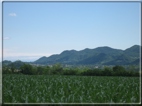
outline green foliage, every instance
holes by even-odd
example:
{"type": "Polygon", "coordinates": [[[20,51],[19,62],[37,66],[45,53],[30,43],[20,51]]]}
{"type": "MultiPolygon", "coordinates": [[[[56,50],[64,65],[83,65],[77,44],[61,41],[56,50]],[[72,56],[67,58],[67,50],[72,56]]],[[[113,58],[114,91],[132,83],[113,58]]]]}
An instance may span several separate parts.
{"type": "Polygon", "coordinates": [[[61,53],[61,54],[49,56],[50,57],[42,57],[34,62],[36,64],[56,64],[57,62],[63,64],[72,64],[72,65],[76,64],[85,65],[89,64],[93,64],[98,65],[96,64],[105,65],[128,65],[139,64],[140,55],[140,47],[139,45],[135,45],[125,50],[114,49],[109,47],[100,47],[93,49],[85,49],[80,51],[72,50],[66,50],[61,53]]]}
{"type": "Polygon", "coordinates": [[[12,73],[14,73],[15,67],[13,63],[11,65],[11,69],[12,73]]]}
{"type": "Polygon", "coordinates": [[[53,69],[51,69],[53,74],[62,74],[63,69],[61,65],[62,64],[54,64],[52,68],[53,69]]]}
{"type": "Polygon", "coordinates": [[[124,67],[120,66],[115,66],[114,65],[113,70],[115,74],[115,75],[122,76],[124,75],[126,71],[124,67]]]}
{"type": "Polygon", "coordinates": [[[74,69],[64,69],[63,75],[77,75],[78,74],[78,70],[74,69]]]}
{"type": "Polygon", "coordinates": [[[140,101],[140,79],[137,77],[105,77],[99,76],[101,77],[91,76],[63,76],[57,75],[59,76],[53,75],[48,76],[46,75],[35,75],[31,76],[27,75],[3,75],[3,103],[110,103],[139,103],[140,101]]]}
{"type": "Polygon", "coordinates": [[[51,68],[48,66],[46,66],[45,69],[45,74],[50,75],[51,75],[51,68]]]}
{"type": "Polygon", "coordinates": [[[113,74],[113,72],[111,68],[107,67],[105,67],[103,71],[103,74],[107,76],[112,76],[113,74]]]}
{"type": "Polygon", "coordinates": [[[136,45],[133,46],[129,48],[124,51],[126,55],[130,56],[131,57],[140,57],[139,52],[140,54],[140,46],[136,45]]]}
{"type": "Polygon", "coordinates": [[[28,75],[32,75],[33,74],[33,70],[31,65],[29,64],[25,64],[22,66],[21,66],[20,70],[21,68],[21,73],[28,75]]]}
{"type": "Polygon", "coordinates": [[[82,72],[82,75],[91,76],[102,76],[102,70],[100,69],[95,69],[91,70],[93,69],[89,69],[86,71],[82,72]]]}
{"type": "Polygon", "coordinates": [[[55,64],[52,66],[51,67],[47,66],[33,66],[29,64],[25,64],[20,67],[20,69],[16,69],[11,63],[11,67],[9,66],[3,66],[3,74],[7,74],[16,73],[14,74],[19,73],[17,74],[21,73],[27,75],[75,75],[92,76],[140,76],[139,71],[134,71],[134,66],[129,68],[127,68],[127,70],[122,66],[117,66],[119,65],[112,67],[114,68],[108,67],[104,67],[103,69],[97,68],[81,68],[77,67],[71,68],[63,68],[61,64],[55,64]],[[15,70],[18,70],[18,72],[15,72],[15,70]],[[129,69],[131,70],[128,70],[129,69]]]}
{"type": "Polygon", "coordinates": [[[11,74],[12,72],[10,68],[5,66],[3,66],[2,70],[2,74],[11,74]]]}

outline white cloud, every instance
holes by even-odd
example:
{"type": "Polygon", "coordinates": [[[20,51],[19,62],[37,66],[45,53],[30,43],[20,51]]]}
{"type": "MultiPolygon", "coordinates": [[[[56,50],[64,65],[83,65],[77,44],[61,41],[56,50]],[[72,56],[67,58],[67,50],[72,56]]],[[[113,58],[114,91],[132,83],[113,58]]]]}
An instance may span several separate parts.
{"type": "Polygon", "coordinates": [[[18,15],[15,13],[9,13],[9,17],[10,16],[14,17],[18,15]]]}
{"type": "Polygon", "coordinates": [[[6,40],[10,39],[10,37],[5,37],[2,39],[6,40]]]}

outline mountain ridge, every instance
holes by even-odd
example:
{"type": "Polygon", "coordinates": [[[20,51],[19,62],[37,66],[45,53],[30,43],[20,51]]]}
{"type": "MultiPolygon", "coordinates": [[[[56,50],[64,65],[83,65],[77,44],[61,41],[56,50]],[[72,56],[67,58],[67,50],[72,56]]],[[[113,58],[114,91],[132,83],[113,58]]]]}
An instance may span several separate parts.
{"type": "Polygon", "coordinates": [[[35,64],[48,64],[46,65],[58,63],[65,64],[77,64],[81,65],[92,64],[97,65],[95,64],[108,65],[115,65],[113,64],[121,65],[138,64],[138,62],[140,55],[140,46],[138,45],[134,45],[124,50],[119,49],[115,49],[107,46],[98,47],[93,49],[86,48],[82,50],[76,51],[78,50],[71,49],[73,50],[66,50],[62,52],[59,54],[55,54],[48,57],[44,56],[33,62],[35,64]]]}

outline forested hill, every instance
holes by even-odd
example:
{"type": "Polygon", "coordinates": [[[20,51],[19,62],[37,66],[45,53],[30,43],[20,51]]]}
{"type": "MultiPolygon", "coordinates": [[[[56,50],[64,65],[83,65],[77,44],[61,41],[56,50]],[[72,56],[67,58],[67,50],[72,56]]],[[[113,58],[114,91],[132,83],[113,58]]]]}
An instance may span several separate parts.
{"type": "Polygon", "coordinates": [[[39,64],[53,64],[57,63],[66,64],[70,64],[75,65],[73,64],[84,65],[92,64],[97,65],[97,64],[102,65],[137,65],[139,64],[140,54],[140,47],[139,45],[135,45],[125,50],[116,49],[105,46],[106,47],[99,47],[94,49],[90,49],[86,48],[86,49],[80,51],[72,50],[66,50],[64,51],[60,54],[52,55],[48,57],[43,56],[34,62],[32,63],[39,64]]]}

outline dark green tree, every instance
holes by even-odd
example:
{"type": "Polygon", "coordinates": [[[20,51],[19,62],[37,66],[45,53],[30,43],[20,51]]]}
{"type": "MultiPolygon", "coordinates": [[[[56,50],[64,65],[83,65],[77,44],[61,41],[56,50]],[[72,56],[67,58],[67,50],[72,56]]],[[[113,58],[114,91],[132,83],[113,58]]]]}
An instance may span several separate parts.
{"type": "Polygon", "coordinates": [[[45,74],[51,75],[51,68],[48,66],[46,66],[45,69],[45,74]]]}
{"type": "Polygon", "coordinates": [[[103,75],[106,76],[112,76],[113,73],[111,68],[109,67],[105,67],[103,71],[103,75]]]}
{"type": "Polygon", "coordinates": [[[44,74],[45,69],[43,67],[39,66],[37,68],[37,74],[40,75],[44,74]]]}
{"type": "Polygon", "coordinates": [[[71,68],[66,68],[65,70],[64,68],[63,75],[75,75],[79,74],[79,71],[78,73],[79,69],[77,71],[76,67],[75,69],[71,68]]]}
{"type": "Polygon", "coordinates": [[[33,73],[33,69],[31,65],[29,64],[24,64],[24,65],[20,67],[21,71],[21,73],[28,75],[32,75],[33,73]]]}
{"type": "Polygon", "coordinates": [[[114,75],[119,76],[126,76],[126,71],[124,67],[123,66],[119,66],[117,65],[113,67],[113,69],[114,75]]]}
{"type": "Polygon", "coordinates": [[[51,69],[52,73],[55,74],[62,74],[63,70],[62,66],[60,65],[62,64],[56,63],[58,64],[54,64],[51,69]]]}
{"type": "Polygon", "coordinates": [[[11,65],[11,69],[12,73],[14,73],[15,67],[13,63],[11,65]]]}
{"type": "Polygon", "coordinates": [[[2,74],[12,74],[12,72],[10,68],[11,67],[5,66],[3,66],[2,69],[2,74]]]}

